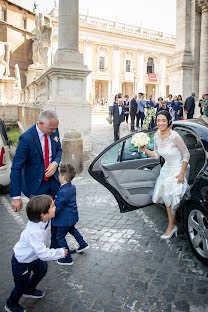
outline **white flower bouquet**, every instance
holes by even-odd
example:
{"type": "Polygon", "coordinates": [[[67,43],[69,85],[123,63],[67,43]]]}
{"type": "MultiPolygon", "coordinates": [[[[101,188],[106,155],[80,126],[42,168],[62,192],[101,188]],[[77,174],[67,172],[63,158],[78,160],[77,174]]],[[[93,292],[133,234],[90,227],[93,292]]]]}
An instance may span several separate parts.
{"type": "Polygon", "coordinates": [[[149,144],[151,140],[149,136],[145,133],[144,132],[140,132],[135,134],[132,136],[131,144],[135,146],[133,147],[138,147],[138,151],[139,151],[139,147],[143,148],[144,147],[149,144]]]}

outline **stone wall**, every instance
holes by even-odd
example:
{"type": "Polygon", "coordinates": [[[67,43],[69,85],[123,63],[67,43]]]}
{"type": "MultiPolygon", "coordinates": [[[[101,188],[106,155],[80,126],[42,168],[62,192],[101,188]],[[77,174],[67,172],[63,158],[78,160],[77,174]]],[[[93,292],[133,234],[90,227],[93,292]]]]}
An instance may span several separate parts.
{"type": "Polygon", "coordinates": [[[8,126],[13,126],[17,125],[18,119],[18,106],[16,105],[4,105],[0,104],[0,115],[1,117],[4,121],[7,127],[8,126]]]}
{"type": "Polygon", "coordinates": [[[27,129],[37,122],[39,115],[42,110],[43,109],[32,107],[28,107],[18,106],[19,124],[21,130],[23,131],[27,129]]]}

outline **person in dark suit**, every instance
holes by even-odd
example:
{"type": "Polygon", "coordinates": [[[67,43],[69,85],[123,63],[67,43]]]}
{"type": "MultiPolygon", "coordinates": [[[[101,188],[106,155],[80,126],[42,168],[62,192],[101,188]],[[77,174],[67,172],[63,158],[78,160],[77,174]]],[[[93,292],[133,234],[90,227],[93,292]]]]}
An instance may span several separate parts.
{"type": "Polygon", "coordinates": [[[118,103],[114,102],[113,108],[112,111],[113,120],[114,132],[114,141],[120,140],[119,139],[119,131],[120,123],[124,121],[124,109],[123,100],[122,98],[118,98],[118,103]]]}
{"type": "Polygon", "coordinates": [[[65,238],[68,232],[69,233],[74,236],[74,237],[79,244],[79,248],[75,251],[79,253],[89,248],[88,244],[84,240],[82,236],[79,232],[75,227],[75,225],[79,220],[78,216],[78,212],[76,200],[76,188],[71,182],[74,177],[76,173],[75,168],[69,164],[65,165],[63,163],[60,167],[59,179],[61,186],[58,192],[55,202],[56,209],[55,216],[52,220],[52,224],[54,229],[51,239],[51,248],[58,248],[63,247],[69,251],[66,257],[58,260],[57,263],[61,265],[72,265],[73,262],[69,248],[65,238]]]}
{"type": "Polygon", "coordinates": [[[195,94],[196,93],[192,92],[191,96],[186,99],[184,107],[184,110],[187,115],[187,119],[192,119],[193,117],[194,112],[195,108],[195,94]]]}
{"type": "Polygon", "coordinates": [[[58,178],[58,168],[62,155],[62,150],[60,141],[58,127],[59,121],[55,112],[47,110],[40,113],[38,122],[20,136],[19,141],[13,161],[11,170],[10,195],[13,198],[11,204],[15,212],[19,211],[23,206],[21,198],[21,192],[28,197],[44,194],[51,195],[54,199],[60,186],[58,178]]]}
{"type": "Polygon", "coordinates": [[[134,99],[133,97],[130,104],[130,109],[131,125],[131,131],[134,131],[135,129],[135,119],[137,111],[137,105],[136,98],[137,100],[137,95],[134,95],[134,99]]]}

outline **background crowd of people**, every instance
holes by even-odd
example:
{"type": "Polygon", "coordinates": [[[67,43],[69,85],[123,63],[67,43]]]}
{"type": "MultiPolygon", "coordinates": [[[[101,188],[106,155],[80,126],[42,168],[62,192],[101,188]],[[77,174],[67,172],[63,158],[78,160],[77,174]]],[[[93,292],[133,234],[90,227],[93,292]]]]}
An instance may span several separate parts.
{"type": "MultiPolygon", "coordinates": [[[[152,96],[145,100],[144,93],[140,92],[134,95],[130,102],[128,94],[123,97],[121,93],[115,94],[114,102],[110,113],[113,118],[114,134],[114,139],[115,141],[119,139],[119,127],[121,122],[126,121],[127,125],[129,122],[129,115],[131,124],[130,130],[134,132],[135,127],[145,129],[151,129],[155,127],[155,120],[157,113],[161,110],[167,110],[170,114],[173,122],[175,121],[183,119],[185,114],[186,114],[187,119],[192,119],[194,114],[195,106],[195,94],[196,93],[192,92],[191,96],[184,101],[181,95],[175,95],[169,94],[167,99],[165,100],[160,96],[157,101],[152,98],[152,96]]],[[[201,99],[198,104],[200,108],[200,114],[208,116],[208,94],[203,94],[201,99]]]]}

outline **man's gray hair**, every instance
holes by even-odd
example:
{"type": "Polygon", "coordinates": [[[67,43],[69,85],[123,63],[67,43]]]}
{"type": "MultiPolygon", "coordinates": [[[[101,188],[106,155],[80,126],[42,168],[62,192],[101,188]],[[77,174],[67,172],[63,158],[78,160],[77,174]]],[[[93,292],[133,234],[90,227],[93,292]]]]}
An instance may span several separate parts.
{"type": "Polygon", "coordinates": [[[193,92],[192,91],[191,96],[195,97],[195,92],[193,92]]]}
{"type": "Polygon", "coordinates": [[[59,121],[59,120],[57,115],[55,111],[49,110],[44,110],[46,111],[42,111],[39,115],[38,121],[40,121],[49,122],[51,119],[55,119],[58,123],[59,121]]]}

